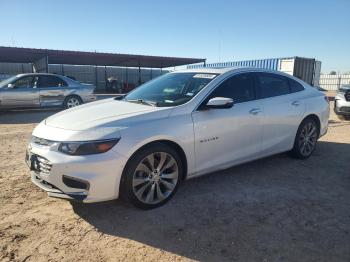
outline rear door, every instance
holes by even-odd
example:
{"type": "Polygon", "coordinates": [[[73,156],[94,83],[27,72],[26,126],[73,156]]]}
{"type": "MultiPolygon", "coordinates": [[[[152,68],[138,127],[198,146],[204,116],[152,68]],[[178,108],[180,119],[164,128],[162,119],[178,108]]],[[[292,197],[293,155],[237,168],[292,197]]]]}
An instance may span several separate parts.
{"type": "Polygon", "coordinates": [[[39,94],[38,90],[34,86],[34,81],[35,77],[31,75],[29,76],[23,76],[11,83],[13,87],[6,87],[2,88],[1,93],[1,107],[7,108],[26,107],[40,107],[39,100],[39,94]]]}
{"type": "Polygon", "coordinates": [[[290,79],[282,75],[270,73],[257,73],[257,79],[259,96],[263,104],[265,114],[264,118],[262,148],[262,154],[267,155],[288,150],[292,148],[297,130],[303,116],[305,109],[305,105],[302,98],[302,93],[292,91],[290,79]]]}
{"type": "Polygon", "coordinates": [[[259,156],[261,148],[262,131],[263,107],[261,101],[256,100],[255,78],[254,73],[243,73],[233,76],[226,80],[221,84],[212,92],[198,109],[192,113],[192,117],[194,125],[196,165],[197,172],[201,172],[210,168],[216,169],[218,166],[223,167],[257,158],[259,156]],[[210,98],[221,97],[232,98],[234,102],[234,107],[226,109],[205,109],[205,105],[210,98]]]}
{"type": "Polygon", "coordinates": [[[40,75],[38,80],[37,87],[40,93],[40,105],[44,107],[47,106],[61,106],[63,103],[65,98],[65,94],[66,90],[68,87],[67,83],[62,79],[56,76],[50,75],[40,75]]]}

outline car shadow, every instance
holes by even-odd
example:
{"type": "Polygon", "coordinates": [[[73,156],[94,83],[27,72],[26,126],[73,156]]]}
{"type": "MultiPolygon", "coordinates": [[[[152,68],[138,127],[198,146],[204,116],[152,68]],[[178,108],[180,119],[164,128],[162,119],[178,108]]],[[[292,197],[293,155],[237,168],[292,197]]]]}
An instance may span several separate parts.
{"type": "Polygon", "coordinates": [[[301,257],[304,261],[315,260],[332,260],[336,252],[338,259],[346,258],[347,244],[350,240],[350,235],[345,233],[342,228],[350,228],[350,209],[348,204],[350,183],[349,163],[338,157],[340,154],[350,156],[350,144],[332,143],[320,141],[313,156],[306,160],[295,160],[284,154],[277,155],[190,180],[183,183],[172,200],[162,207],[148,211],[140,210],[119,200],[95,204],[83,204],[72,202],[72,207],[76,214],[103,233],[113,236],[131,239],[160,249],[193,259],[203,261],[231,261],[235,260],[252,261],[299,261],[301,257]]]}

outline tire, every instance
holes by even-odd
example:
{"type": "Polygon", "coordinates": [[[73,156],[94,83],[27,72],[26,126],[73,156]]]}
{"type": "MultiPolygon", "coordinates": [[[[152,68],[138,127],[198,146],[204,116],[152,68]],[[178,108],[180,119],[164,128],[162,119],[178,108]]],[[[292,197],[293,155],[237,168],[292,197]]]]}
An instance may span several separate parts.
{"type": "Polygon", "coordinates": [[[157,143],[146,147],[135,153],[129,160],[123,172],[120,185],[120,192],[123,199],[137,207],[143,209],[150,209],[158,207],[164,204],[170,200],[177,190],[183,174],[183,166],[179,154],[171,147],[162,143],[157,143]]]}
{"type": "Polygon", "coordinates": [[[319,126],[315,119],[309,117],[304,120],[303,120],[298,129],[295,139],[294,143],[293,148],[290,152],[290,155],[295,158],[301,159],[305,159],[311,156],[315,149],[316,148],[317,140],[318,139],[320,130],[319,131],[319,126]]]}
{"type": "Polygon", "coordinates": [[[64,108],[68,109],[71,108],[78,106],[82,104],[82,102],[81,98],[75,95],[71,95],[73,96],[69,96],[65,98],[64,103],[64,108]]]}

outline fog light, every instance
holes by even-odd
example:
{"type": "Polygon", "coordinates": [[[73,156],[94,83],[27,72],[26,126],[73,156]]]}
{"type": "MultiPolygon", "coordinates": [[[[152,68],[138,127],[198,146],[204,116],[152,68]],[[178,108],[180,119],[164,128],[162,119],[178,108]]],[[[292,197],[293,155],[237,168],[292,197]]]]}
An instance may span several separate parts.
{"type": "Polygon", "coordinates": [[[89,182],[75,178],[70,177],[63,175],[63,177],[62,179],[64,184],[69,187],[73,188],[80,189],[88,190],[89,188],[89,182]]]}

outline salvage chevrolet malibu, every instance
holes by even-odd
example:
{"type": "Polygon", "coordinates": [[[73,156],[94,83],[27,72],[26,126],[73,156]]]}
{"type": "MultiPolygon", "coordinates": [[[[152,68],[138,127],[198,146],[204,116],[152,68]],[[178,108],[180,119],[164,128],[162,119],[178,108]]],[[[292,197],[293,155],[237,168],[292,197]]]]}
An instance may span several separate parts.
{"type": "Polygon", "coordinates": [[[31,170],[31,178],[33,183],[48,192],[50,196],[87,202],[105,201],[122,197],[136,206],[145,209],[157,207],[165,203],[172,197],[183,180],[274,154],[289,151],[292,156],[302,159],[308,158],[315,149],[318,138],[326,133],[328,125],[329,109],[328,99],[319,91],[296,78],[280,72],[249,68],[213,69],[203,69],[187,70],[169,73],[144,84],[125,96],[98,101],[63,111],[44,120],[34,129],[31,141],[26,154],[26,160],[31,170]]]}

